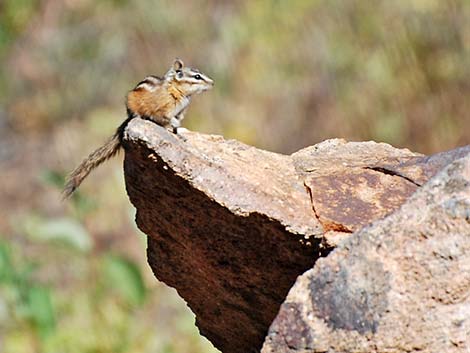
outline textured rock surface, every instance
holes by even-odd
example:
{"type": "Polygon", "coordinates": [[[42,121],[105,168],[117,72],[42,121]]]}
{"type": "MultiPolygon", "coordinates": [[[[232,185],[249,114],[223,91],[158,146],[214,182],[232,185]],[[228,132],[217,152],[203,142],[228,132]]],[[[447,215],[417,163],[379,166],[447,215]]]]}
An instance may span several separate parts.
{"type": "MultiPolygon", "coordinates": [[[[287,293],[298,276],[313,266],[317,259],[328,254],[334,246],[365,225],[394,211],[418,188],[438,170],[464,152],[455,151],[432,158],[373,142],[349,143],[343,140],[330,140],[287,156],[260,150],[223,137],[187,132],[180,138],[148,121],[133,119],[126,131],[125,180],[130,199],[137,209],[136,221],[140,229],[148,235],[148,260],[157,278],[177,289],[196,315],[196,322],[202,334],[225,353],[259,351],[267,331],[287,293]]],[[[299,322],[299,331],[311,329],[299,322]]]]}
{"type": "MultiPolygon", "coordinates": [[[[355,233],[325,258],[318,260],[313,269],[308,271],[297,280],[271,327],[263,348],[262,353],[328,352],[470,352],[470,156],[454,162],[413,195],[397,212],[355,233]]],[[[453,158],[465,154],[453,152],[453,158]]],[[[450,161],[445,162],[435,163],[439,166],[450,161]]]]}
{"type": "Polygon", "coordinates": [[[140,229],[148,235],[148,259],[156,277],[176,289],[196,315],[196,321],[201,333],[223,352],[248,352],[260,349],[268,328],[296,277],[312,266],[323,250],[320,246],[322,227],[313,215],[309,199],[302,182],[288,157],[255,149],[235,141],[225,141],[219,137],[185,133],[186,142],[152,123],[135,119],[128,128],[128,140],[136,142],[126,143],[125,174],[128,193],[137,210],[136,220],[140,229]]]}
{"type": "Polygon", "coordinates": [[[419,187],[412,179],[403,177],[395,173],[387,173],[381,166],[387,165],[392,167],[407,162],[415,160],[421,156],[402,149],[397,149],[385,144],[378,144],[374,142],[346,143],[342,140],[329,140],[314,146],[304,149],[292,155],[297,171],[302,177],[311,197],[312,207],[318,219],[326,231],[353,232],[374,220],[382,217],[398,207],[419,187]]]}

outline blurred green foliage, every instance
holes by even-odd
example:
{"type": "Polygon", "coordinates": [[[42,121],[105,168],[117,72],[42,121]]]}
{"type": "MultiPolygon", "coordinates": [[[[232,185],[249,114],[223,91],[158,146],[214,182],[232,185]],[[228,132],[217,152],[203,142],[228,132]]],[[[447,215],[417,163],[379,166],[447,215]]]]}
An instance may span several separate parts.
{"type": "Polygon", "coordinates": [[[217,132],[277,151],[292,151],[329,137],[344,137],[357,140],[374,139],[428,153],[451,148],[469,140],[469,104],[466,98],[469,91],[470,4],[467,0],[347,1],[247,1],[219,2],[214,0],[178,2],[141,0],[131,1],[109,1],[72,0],[63,2],[23,0],[5,0],[1,12],[1,35],[0,58],[4,58],[3,77],[0,82],[5,103],[5,116],[14,130],[22,132],[48,128],[107,109],[122,119],[124,114],[123,97],[147,73],[163,74],[175,55],[215,77],[216,89],[195,102],[188,115],[187,126],[209,132],[217,132]]]}
{"type": "Polygon", "coordinates": [[[94,173],[68,203],[60,203],[60,191],[65,174],[107,137],[124,118],[124,96],[145,74],[163,74],[175,56],[215,78],[215,89],[194,100],[183,125],[208,133],[220,133],[266,149],[288,153],[331,137],[382,141],[428,154],[470,143],[470,0],[349,0],[237,1],[64,0],[0,0],[0,169],[2,173],[0,196],[0,352],[135,352],[194,353],[216,351],[198,335],[193,317],[174,291],[156,282],[146,262],[140,234],[134,227],[133,212],[125,195],[119,157],[94,173]]]}
{"type": "Polygon", "coordinates": [[[115,288],[124,300],[131,305],[142,305],[144,302],[146,294],[146,289],[138,266],[131,261],[118,256],[110,256],[105,257],[104,266],[106,277],[109,281],[109,287],[114,286],[115,288]]]}
{"type": "MultiPolygon", "coordinates": [[[[138,262],[118,249],[104,248],[91,235],[83,225],[95,209],[89,196],[78,192],[71,201],[71,206],[63,216],[46,216],[44,210],[29,210],[21,216],[12,216],[14,238],[10,236],[0,237],[0,352],[42,352],[47,353],[64,352],[71,353],[78,352],[166,352],[170,353],[185,352],[195,353],[215,351],[208,342],[200,338],[194,325],[194,318],[174,292],[155,283],[149,284],[142,271],[151,272],[143,261],[138,262]]],[[[43,185],[59,190],[63,184],[63,174],[45,170],[39,179],[43,185]]],[[[145,253],[137,238],[133,240],[140,254],[145,253]]]]}
{"type": "MultiPolygon", "coordinates": [[[[155,288],[151,291],[146,285],[139,266],[133,261],[121,255],[105,252],[97,256],[91,252],[84,252],[80,245],[77,249],[61,247],[59,243],[41,244],[47,252],[45,257],[38,256],[31,261],[22,247],[34,247],[39,245],[23,243],[21,248],[14,242],[0,241],[0,333],[2,337],[2,352],[156,352],[206,352],[211,351],[210,345],[200,341],[192,325],[182,324],[181,320],[191,322],[194,318],[179,309],[168,299],[175,295],[171,293],[158,293],[155,288]],[[165,328],[160,332],[155,329],[167,323],[173,323],[179,335],[184,335],[185,339],[182,343],[168,337],[165,328]],[[152,314],[158,319],[161,310],[165,322],[158,325],[152,324],[147,315],[152,314]],[[157,303],[153,300],[163,300],[165,302],[157,303]]],[[[68,227],[63,232],[67,233],[68,227]]]]}

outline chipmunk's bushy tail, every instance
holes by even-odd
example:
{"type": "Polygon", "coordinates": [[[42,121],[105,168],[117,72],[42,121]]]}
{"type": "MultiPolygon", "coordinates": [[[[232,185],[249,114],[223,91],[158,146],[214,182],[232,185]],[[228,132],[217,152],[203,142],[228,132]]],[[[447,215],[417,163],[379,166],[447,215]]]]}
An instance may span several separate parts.
{"type": "Polygon", "coordinates": [[[121,124],[113,136],[102,146],[93,152],[85,159],[81,163],[68,177],[62,193],[63,199],[68,199],[90,173],[94,169],[118,153],[122,145],[122,141],[124,130],[131,118],[127,118],[125,122],[121,124]]]}

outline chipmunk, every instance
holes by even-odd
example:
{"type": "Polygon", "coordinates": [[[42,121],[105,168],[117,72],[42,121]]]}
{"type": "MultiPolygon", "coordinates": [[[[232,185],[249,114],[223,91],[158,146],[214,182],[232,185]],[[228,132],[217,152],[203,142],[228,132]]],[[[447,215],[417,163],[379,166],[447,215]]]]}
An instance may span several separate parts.
{"type": "Polygon", "coordinates": [[[120,150],[126,126],[132,119],[138,117],[152,121],[159,125],[168,129],[176,134],[191,101],[192,96],[212,88],[214,82],[208,76],[193,68],[185,67],[183,61],[176,59],[163,78],[151,75],[146,77],[140,82],[127,95],[126,105],[128,117],[117,129],[113,136],[101,147],[90,154],[69,176],[63,191],[63,198],[65,199],[71,196],[91,171],[108,159],[114,156],[120,150]]]}

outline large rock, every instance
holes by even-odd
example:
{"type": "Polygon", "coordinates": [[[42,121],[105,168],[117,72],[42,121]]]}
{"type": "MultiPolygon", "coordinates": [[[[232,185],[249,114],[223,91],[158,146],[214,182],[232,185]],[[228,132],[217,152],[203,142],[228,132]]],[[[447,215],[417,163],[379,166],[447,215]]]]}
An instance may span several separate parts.
{"type": "Polygon", "coordinates": [[[414,194],[397,212],[355,233],[325,258],[318,260],[313,268],[298,278],[271,327],[262,351],[263,353],[330,352],[470,352],[470,155],[453,163],[414,194]]]}
{"type": "Polygon", "coordinates": [[[287,156],[260,150],[222,137],[185,132],[179,137],[148,121],[135,119],[130,122],[125,134],[125,180],[130,199],[137,209],[136,221],[140,229],[148,235],[148,260],[157,278],[177,289],[196,315],[196,322],[202,334],[225,353],[259,351],[269,327],[297,276],[311,268],[319,258],[325,256],[339,243],[364,226],[393,212],[436,172],[456,158],[468,152],[464,149],[431,158],[375,142],[353,143],[342,140],[330,140],[287,156]]]}

